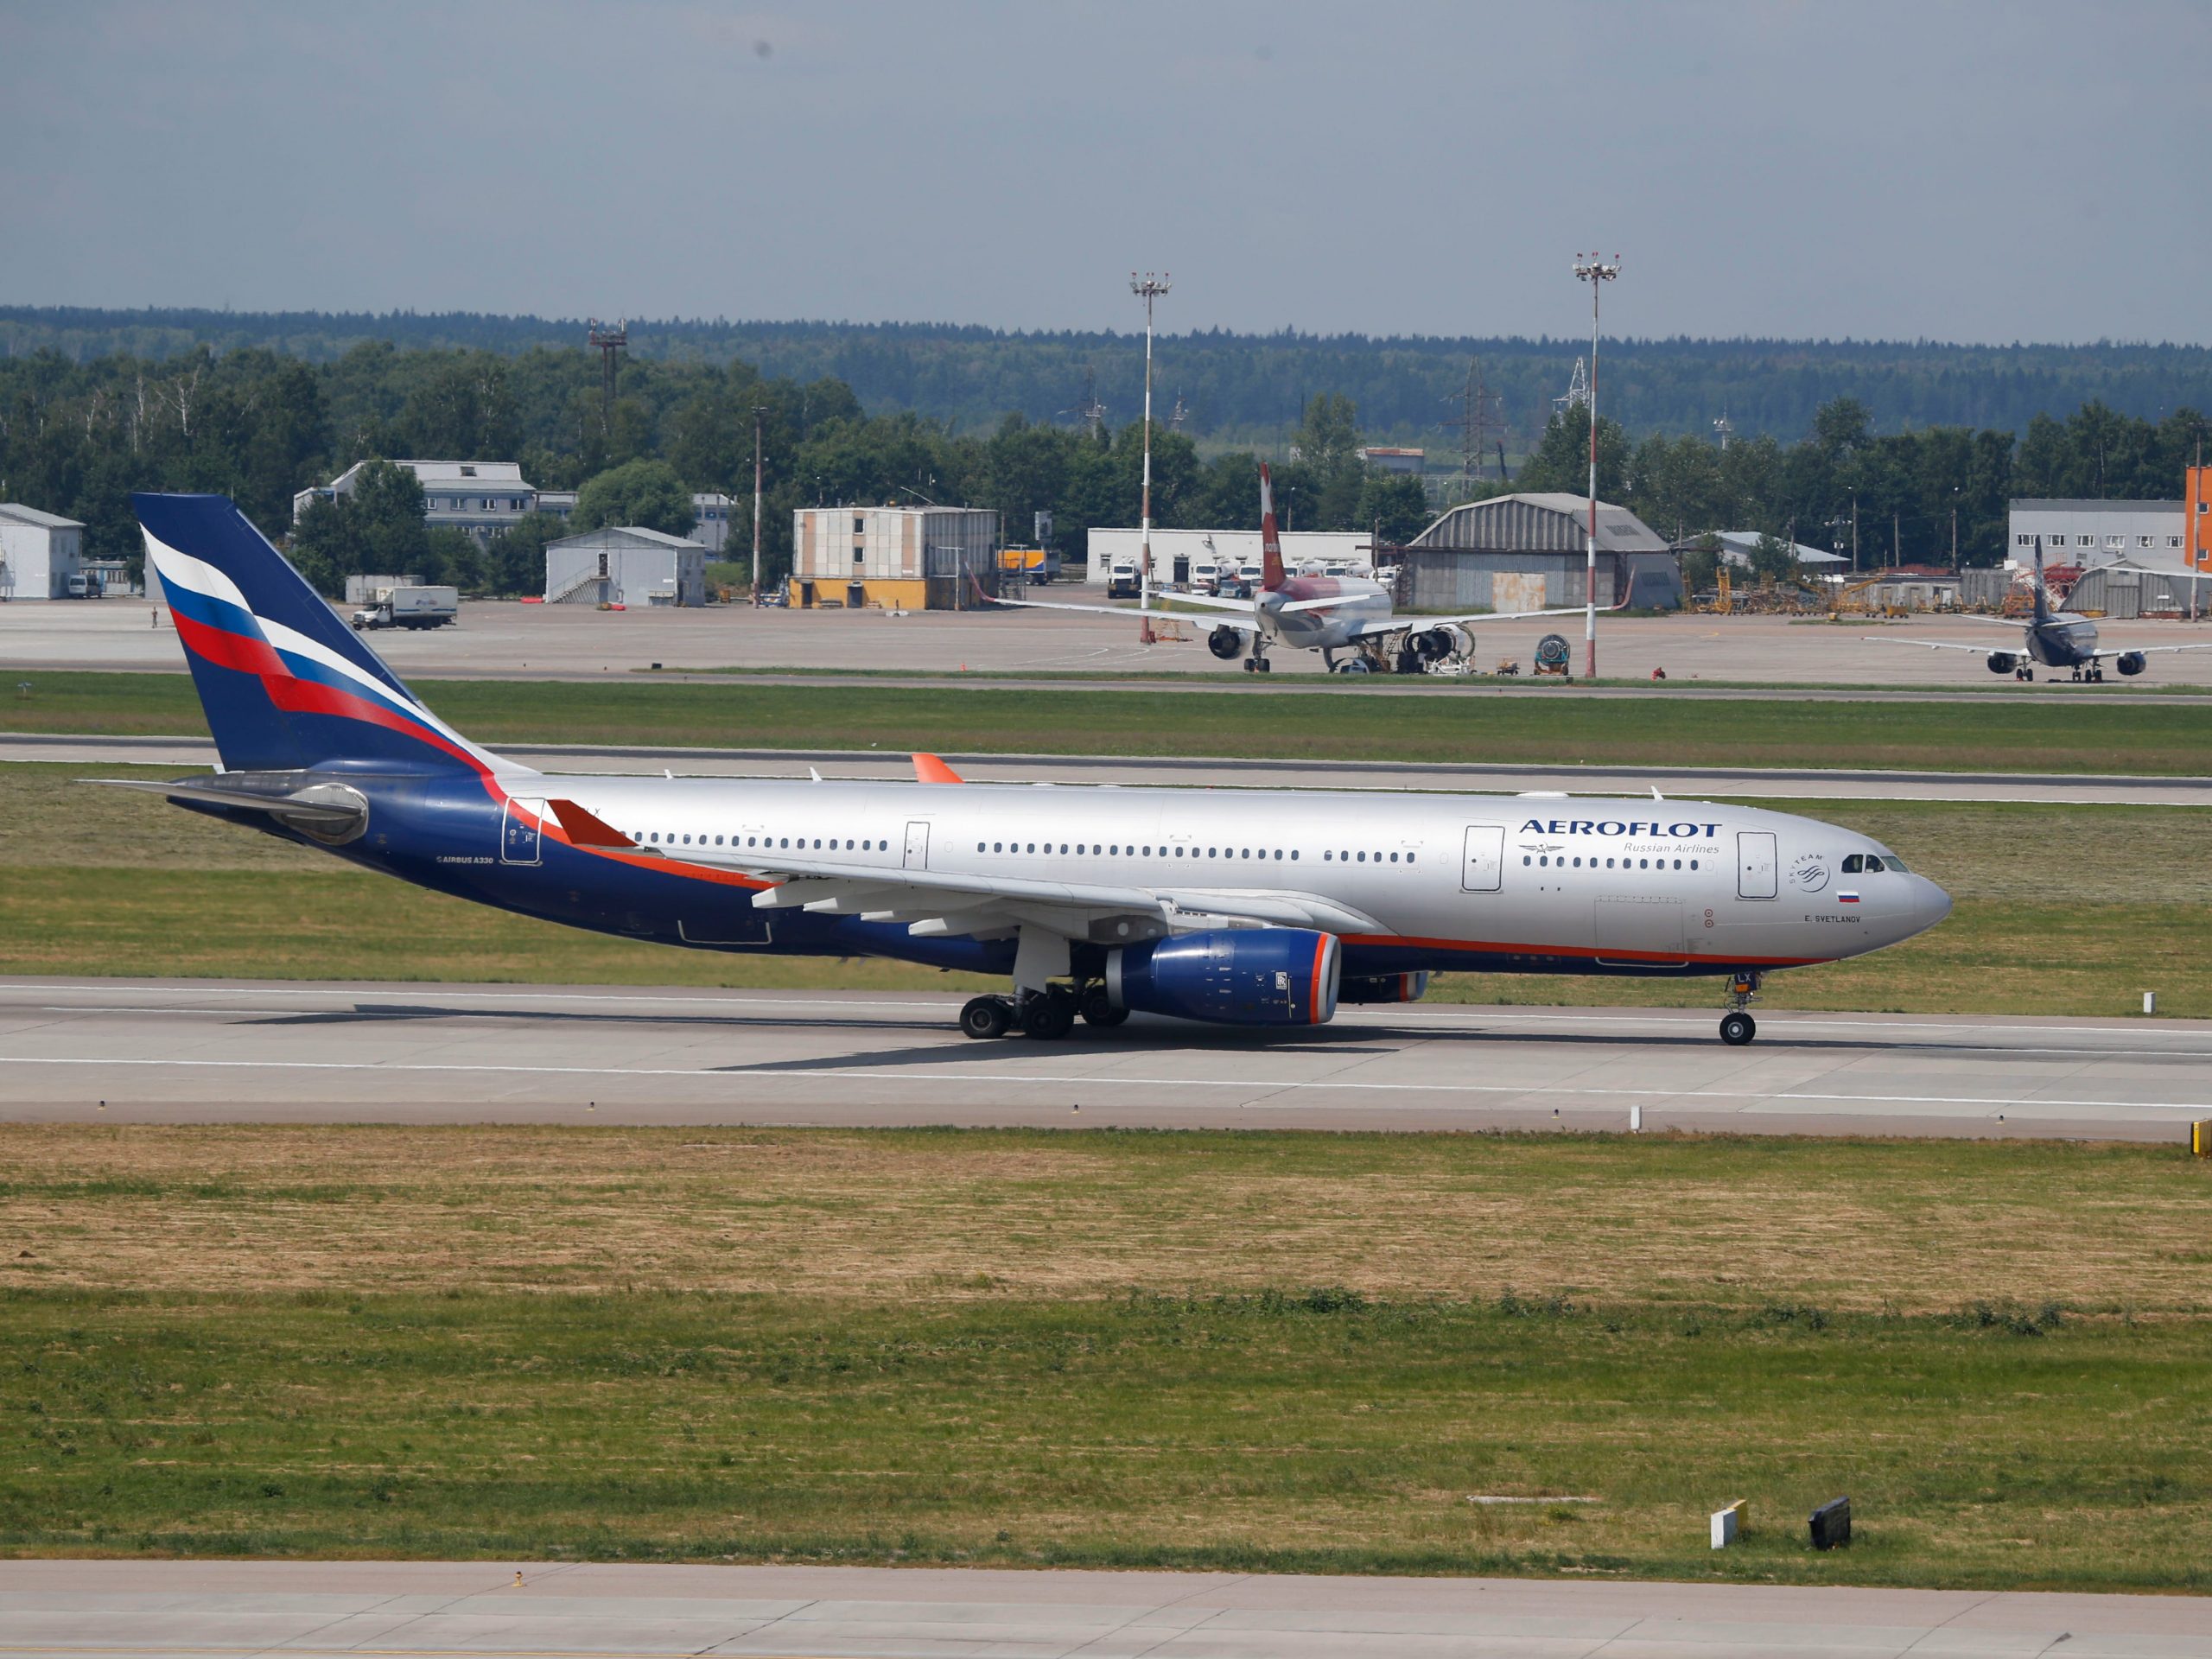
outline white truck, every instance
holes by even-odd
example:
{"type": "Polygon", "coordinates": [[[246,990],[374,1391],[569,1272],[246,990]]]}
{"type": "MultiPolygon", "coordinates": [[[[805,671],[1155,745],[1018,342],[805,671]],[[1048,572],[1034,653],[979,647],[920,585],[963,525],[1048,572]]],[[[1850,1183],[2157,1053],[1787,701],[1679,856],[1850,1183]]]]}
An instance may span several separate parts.
{"type": "Polygon", "coordinates": [[[1108,568],[1108,598],[1140,597],[1141,590],[1138,562],[1133,558],[1114,558],[1108,568]]]}
{"type": "Polygon", "coordinates": [[[369,606],[351,613],[351,626],[357,631],[372,631],[394,627],[414,629],[434,628],[457,620],[458,594],[456,588],[442,585],[381,587],[371,592],[369,606]]]}

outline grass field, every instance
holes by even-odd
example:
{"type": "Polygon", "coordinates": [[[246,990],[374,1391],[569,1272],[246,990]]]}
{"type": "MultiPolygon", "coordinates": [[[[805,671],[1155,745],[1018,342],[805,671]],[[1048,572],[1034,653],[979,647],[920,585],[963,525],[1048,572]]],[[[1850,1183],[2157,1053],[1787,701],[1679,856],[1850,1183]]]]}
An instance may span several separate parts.
{"type": "Polygon", "coordinates": [[[2056,1588],[2206,1590],[2212,1526],[2205,1168],[2165,1150],[2049,1145],[1580,1137],[51,1128],[0,1135],[0,1547],[14,1553],[747,1559],[1503,1573],[2056,1588]],[[1802,1544],[1804,1511],[1840,1491],[1853,1496],[1859,1537],[1851,1552],[1816,1556],[1802,1544]],[[1749,1497],[1747,1547],[1717,1557],[1705,1548],[1705,1512],[1749,1497]]]}
{"type": "MultiPolygon", "coordinates": [[[[888,963],[745,957],[673,950],[588,935],[396,887],[321,854],[185,813],[147,795],[73,786],[85,766],[0,764],[0,973],[589,982],[773,988],[987,988],[982,981],[888,963]]],[[[1948,922],[1905,945],[1849,962],[1777,976],[1764,996],[1767,1007],[2117,1015],[2139,1009],[2142,990],[2156,989],[2166,1014],[2212,1018],[2212,961],[2202,946],[2212,925],[2212,870],[2198,855],[2202,818],[2193,808],[1834,802],[1809,810],[1882,839],[1952,892],[1959,905],[1948,922]]],[[[1714,989],[1706,982],[1447,975],[1429,993],[1441,1001],[1712,1005],[1714,989]]],[[[157,777],[159,769],[98,769],[157,777]]]]}
{"type": "MultiPolygon", "coordinates": [[[[2212,704],[2145,710],[2083,701],[2027,703],[1891,702],[1877,705],[1746,697],[1711,701],[1359,697],[1334,688],[1303,694],[1198,699],[1174,692],[900,688],[894,695],[868,684],[791,687],[732,681],[703,686],[626,678],[607,683],[423,682],[416,688],[448,722],[482,742],[638,743],[676,746],[961,751],[998,749],[1071,754],[1179,755],[1561,765],[1695,765],[2005,770],[2198,775],[2212,742],[2212,704]]],[[[23,732],[200,735],[206,728],[187,676],[53,672],[34,676],[31,694],[8,701],[0,727],[23,732]]]]}

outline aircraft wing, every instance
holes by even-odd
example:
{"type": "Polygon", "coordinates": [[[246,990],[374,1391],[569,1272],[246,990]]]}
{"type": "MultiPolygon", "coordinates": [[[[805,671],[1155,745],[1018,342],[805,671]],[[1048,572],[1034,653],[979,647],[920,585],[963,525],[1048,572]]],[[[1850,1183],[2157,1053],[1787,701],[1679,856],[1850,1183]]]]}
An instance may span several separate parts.
{"type": "MultiPolygon", "coordinates": [[[[1881,636],[1862,636],[1863,642],[1876,643],[1932,649],[1945,649],[1986,654],[2003,648],[1993,644],[1978,644],[1881,636]]],[[[2021,652],[2016,651],[2011,654],[2018,655],[2021,652]]]]}
{"type": "Polygon", "coordinates": [[[1249,632],[1258,632],[1258,624],[1249,602],[1210,597],[1178,594],[1177,601],[1223,607],[1240,614],[1224,614],[1199,617],[1185,611],[1142,607],[1125,607],[995,598],[989,602],[999,605],[1122,617],[1141,615],[1185,621],[1209,621],[1249,632]]]}
{"type": "Polygon", "coordinates": [[[2148,646],[2107,646],[2100,642],[2097,655],[2140,654],[2144,655],[2200,651],[2212,649],[2212,643],[2148,646]]]}
{"type": "Polygon", "coordinates": [[[916,936],[988,935],[1009,931],[1027,923],[1072,939],[1106,944],[1128,943],[1181,931],[1237,923],[1311,927],[1339,933],[1382,931],[1376,919],[1322,895],[1272,890],[1262,892],[1179,884],[1155,887],[940,872],[755,855],[750,852],[710,857],[693,851],[683,861],[735,868],[774,882],[753,897],[754,906],[905,923],[916,936]]]}

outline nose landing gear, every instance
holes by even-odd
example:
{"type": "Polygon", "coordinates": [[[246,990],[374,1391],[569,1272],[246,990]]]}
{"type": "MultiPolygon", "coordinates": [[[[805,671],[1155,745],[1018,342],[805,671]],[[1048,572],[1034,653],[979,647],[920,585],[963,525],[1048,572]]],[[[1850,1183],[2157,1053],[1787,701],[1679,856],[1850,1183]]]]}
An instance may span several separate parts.
{"type": "Polygon", "coordinates": [[[1748,1010],[1748,1005],[1757,995],[1761,976],[1755,971],[1732,979],[1728,988],[1729,1010],[1719,1021],[1719,1035],[1724,1043],[1732,1046],[1747,1046],[1754,1039],[1757,1031],[1756,1021],[1748,1010]]]}

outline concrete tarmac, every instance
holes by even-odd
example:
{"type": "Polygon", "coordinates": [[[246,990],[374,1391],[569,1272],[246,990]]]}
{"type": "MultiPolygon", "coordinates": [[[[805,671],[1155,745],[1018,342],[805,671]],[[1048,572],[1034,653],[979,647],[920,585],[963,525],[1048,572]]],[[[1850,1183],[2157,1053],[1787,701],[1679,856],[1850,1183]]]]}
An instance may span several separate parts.
{"type": "Polygon", "coordinates": [[[478,1562],[22,1561],[0,1562],[0,1651],[29,1659],[98,1654],[145,1659],[229,1659],[273,1653],[496,1656],[708,1655],[905,1659],[996,1655],[1013,1659],[2019,1659],[2061,1653],[2073,1659],[2197,1659],[2212,1655],[2212,1600],[2196,1598],[1441,1578],[1352,1578],[1012,1570],[478,1562]]]}
{"type": "Polygon", "coordinates": [[[1331,1026],[1279,1032],[1220,1029],[1139,1018],[1110,1033],[1080,1026],[1066,1041],[969,1041],[955,1029],[957,994],[73,979],[0,978],[0,1122],[561,1123],[1218,1128],[1343,1130],[1624,1129],[1635,1109],[1644,1130],[2184,1141],[2191,1120],[2212,1117],[2212,1022],[1764,1012],[1753,1046],[1729,1049],[1716,1036],[1719,991],[1710,1010],[1437,1006],[1344,1007],[1331,1026]]]}
{"type": "MultiPolygon", "coordinates": [[[[1204,618],[1166,626],[1180,638],[1147,645],[1137,638],[1139,618],[1029,611],[892,613],[885,611],[639,608],[623,612],[470,600],[452,627],[376,633],[372,647],[407,678],[595,679],[651,668],[788,672],[845,668],[924,674],[1145,675],[1223,689],[1262,690],[1287,679],[1312,690],[1324,669],[1318,652],[1277,650],[1265,680],[1211,656],[1204,618]]],[[[1673,696],[1705,679],[1810,688],[1847,685],[1993,696],[2122,696],[2165,686],[2212,687],[2212,651],[2159,655],[2142,678],[2091,686],[2044,678],[2024,683],[1990,674],[1980,652],[2018,648],[2019,632],[1979,620],[1934,615],[1842,623],[1785,615],[1601,617],[1600,671],[1613,680],[1646,683],[1663,670],[1673,696]],[[1919,639],[1969,643],[1974,652],[1903,648],[1890,641],[1919,639]]],[[[0,605],[0,668],[175,671],[183,658],[168,616],[140,600],[0,605]]],[[[1580,668],[1580,620],[1555,618],[1472,625],[1482,686],[1529,687],[1537,640],[1553,632],[1569,637],[1580,668]],[[1504,663],[1517,664],[1518,675],[1491,677],[1504,663]]],[[[2101,622],[2113,647],[2212,643],[2212,627],[2171,620],[2101,622]]],[[[1077,584],[1064,584],[1046,596],[1084,603],[1103,602],[1077,584]]]]}
{"type": "MultiPolygon", "coordinates": [[[[2212,805],[2212,778],[1792,768],[1571,766],[1319,760],[1297,761],[1202,757],[1115,757],[950,753],[942,756],[972,782],[1145,785],[1302,789],[1643,795],[1655,787],[1669,797],[1791,800],[1897,799],[2133,804],[2212,805]]],[[[909,779],[912,775],[908,756],[894,752],[525,744],[499,746],[499,753],[523,764],[556,773],[802,778],[813,767],[832,777],[909,779]]],[[[115,766],[137,765],[212,767],[218,762],[213,744],[203,739],[0,733],[0,760],[115,766]]]]}

